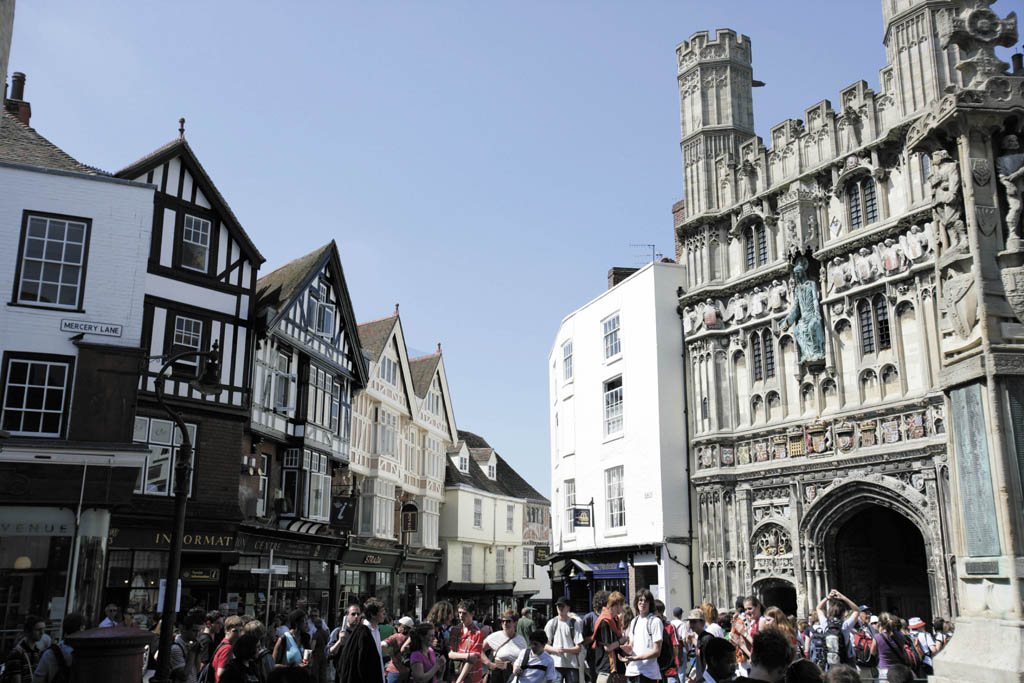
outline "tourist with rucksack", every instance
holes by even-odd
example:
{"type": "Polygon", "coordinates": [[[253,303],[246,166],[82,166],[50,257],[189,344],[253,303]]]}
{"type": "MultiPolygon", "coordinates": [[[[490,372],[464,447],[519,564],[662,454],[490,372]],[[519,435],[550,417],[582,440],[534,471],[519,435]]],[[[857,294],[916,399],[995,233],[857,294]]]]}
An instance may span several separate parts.
{"type": "Polygon", "coordinates": [[[875,629],[872,623],[877,624],[878,620],[876,616],[871,615],[866,605],[861,605],[858,620],[851,631],[850,636],[853,655],[851,664],[855,664],[862,678],[872,679],[877,677],[877,667],[878,663],[877,644],[874,639],[875,629]]]}
{"type": "Polygon", "coordinates": [[[275,667],[272,651],[268,646],[266,626],[259,620],[255,619],[251,619],[244,624],[243,629],[243,635],[251,635],[256,638],[258,644],[257,651],[255,658],[255,669],[260,683],[267,683],[271,673],[275,667]]]}
{"type": "Polygon", "coordinates": [[[85,629],[84,615],[77,613],[71,613],[64,618],[62,626],[63,637],[60,641],[52,643],[47,649],[42,652],[39,662],[34,672],[33,683],[68,683],[70,678],[72,655],[72,648],[64,642],[67,637],[85,629]]]}
{"type": "Polygon", "coordinates": [[[31,683],[33,674],[39,663],[44,648],[41,643],[45,630],[45,620],[35,615],[29,615],[24,622],[23,635],[9,654],[4,665],[1,680],[5,683],[31,683]]]}
{"type": "Polygon", "coordinates": [[[199,647],[198,643],[199,631],[204,622],[203,610],[194,610],[186,614],[183,625],[172,643],[168,654],[170,663],[170,678],[176,683],[196,683],[199,667],[199,647]]]}
{"type": "Polygon", "coordinates": [[[894,615],[886,612],[880,615],[878,631],[874,637],[877,644],[878,662],[878,678],[884,680],[887,676],[887,672],[890,667],[899,663],[913,670],[913,664],[907,652],[909,644],[900,631],[901,626],[900,619],[894,615]]]}
{"type": "Polygon", "coordinates": [[[625,674],[627,678],[640,681],[662,679],[657,659],[660,654],[664,631],[661,620],[653,613],[654,599],[652,592],[648,589],[638,590],[634,603],[637,614],[630,622],[627,634],[628,640],[622,651],[628,653],[624,659],[626,666],[625,674]]]}
{"type": "Polygon", "coordinates": [[[666,605],[660,600],[656,599],[654,603],[654,614],[662,622],[663,634],[661,649],[658,659],[658,664],[663,678],[670,683],[676,683],[679,679],[679,642],[675,629],[667,620],[665,614],[666,605]]]}
{"type": "Polygon", "coordinates": [[[582,647],[583,638],[581,625],[577,624],[575,619],[569,615],[570,607],[568,599],[564,596],[560,596],[556,601],[557,616],[546,623],[544,630],[548,641],[544,650],[551,655],[554,662],[556,673],[556,682],[561,683],[580,683],[578,679],[578,664],[577,659],[582,647]]]}
{"type": "Polygon", "coordinates": [[[818,623],[813,626],[809,647],[809,657],[826,673],[831,666],[852,661],[852,651],[851,632],[859,617],[859,606],[834,588],[819,603],[816,608],[818,623]],[[850,611],[844,619],[844,613],[848,607],[850,611]]]}

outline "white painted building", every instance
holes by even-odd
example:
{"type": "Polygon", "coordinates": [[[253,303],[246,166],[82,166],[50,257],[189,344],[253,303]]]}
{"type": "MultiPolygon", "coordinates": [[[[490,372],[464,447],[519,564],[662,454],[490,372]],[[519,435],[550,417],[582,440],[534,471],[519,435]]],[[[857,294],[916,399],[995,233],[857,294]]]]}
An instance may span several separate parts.
{"type": "Polygon", "coordinates": [[[448,451],[445,476],[445,495],[440,517],[442,556],[438,584],[438,596],[453,601],[469,598],[476,602],[478,619],[487,614],[498,617],[505,609],[518,608],[529,602],[541,602],[550,598],[535,577],[545,575],[545,568],[535,565],[536,530],[531,531],[526,511],[546,506],[548,501],[519,475],[481,436],[459,429],[459,442],[448,451]]]}
{"type": "Polygon", "coordinates": [[[671,608],[692,606],[688,481],[684,402],[684,371],[676,290],[684,284],[685,269],[676,263],[652,263],[630,274],[631,269],[612,269],[609,289],[562,320],[549,357],[552,502],[552,578],[554,595],[568,594],[575,612],[587,612],[593,592],[602,589],[623,591],[631,602],[637,588],[650,587],[671,608]]]}
{"type": "MultiPolygon", "coordinates": [[[[67,610],[98,609],[102,584],[78,571],[78,557],[91,557],[102,566],[113,507],[129,500],[146,453],[132,442],[135,388],[140,363],[146,269],[152,223],[154,187],[143,183],[119,179],[78,162],[30,128],[22,81],[16,116],[4,111],[0,140],[0,276],[9,297],[0,310],[0,500],[0,574],[17,570],[19,590],[0,592],[0,612],[10,615],[43,614],[58,622],[67,610]]],[[[14,633],[0,630],[0,649],[9,649],[14,633]]]]}

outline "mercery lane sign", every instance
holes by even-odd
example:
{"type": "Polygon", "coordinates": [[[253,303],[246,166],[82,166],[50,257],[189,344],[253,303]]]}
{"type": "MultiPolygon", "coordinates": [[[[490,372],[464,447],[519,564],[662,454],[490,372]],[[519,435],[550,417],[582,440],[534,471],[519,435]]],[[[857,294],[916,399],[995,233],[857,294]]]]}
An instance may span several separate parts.
{"type": "Polygon", "coordinates": [[[67,332],[91,334],[106,336],[122,337],[123,326],[119,324],[108,323],[67,319],[62,319],[60,326],[61,332],[67,332]]]}

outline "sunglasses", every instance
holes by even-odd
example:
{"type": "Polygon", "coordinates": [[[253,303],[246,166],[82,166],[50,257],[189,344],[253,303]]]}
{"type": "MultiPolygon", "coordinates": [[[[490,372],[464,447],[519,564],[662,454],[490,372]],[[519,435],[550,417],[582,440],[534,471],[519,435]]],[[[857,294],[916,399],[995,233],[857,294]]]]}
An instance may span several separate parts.
{"type": "Polygon", "coordinates": [[[510,619],[503,619],[502,618],[501,623],[514,623],[514,620],[510,619]]]}

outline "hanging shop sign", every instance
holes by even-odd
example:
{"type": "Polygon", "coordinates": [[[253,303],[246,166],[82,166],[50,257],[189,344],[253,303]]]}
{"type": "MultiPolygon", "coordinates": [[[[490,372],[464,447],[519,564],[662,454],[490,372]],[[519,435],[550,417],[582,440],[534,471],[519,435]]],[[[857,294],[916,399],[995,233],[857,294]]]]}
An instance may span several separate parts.
{"type": "Polygon", "coordinates": [[[577,507],[578,508],[573,508],[573,527],[592,527],[592,518],[590,509],[577,507]]]}

